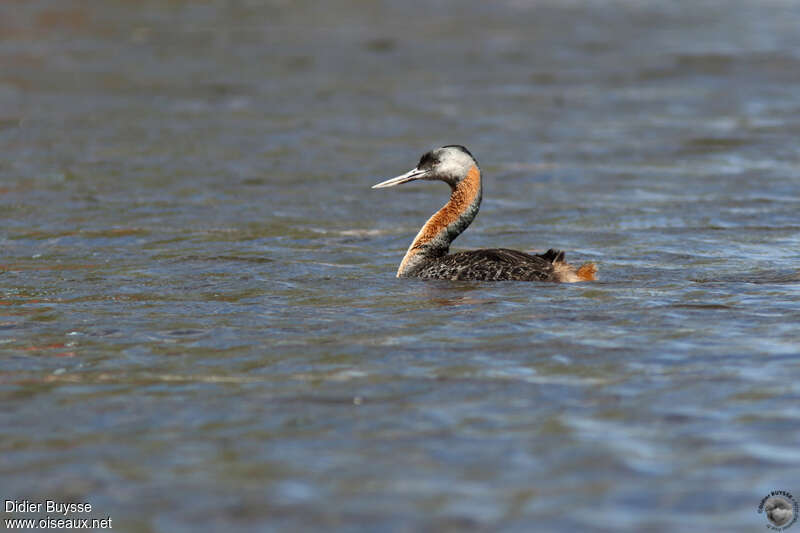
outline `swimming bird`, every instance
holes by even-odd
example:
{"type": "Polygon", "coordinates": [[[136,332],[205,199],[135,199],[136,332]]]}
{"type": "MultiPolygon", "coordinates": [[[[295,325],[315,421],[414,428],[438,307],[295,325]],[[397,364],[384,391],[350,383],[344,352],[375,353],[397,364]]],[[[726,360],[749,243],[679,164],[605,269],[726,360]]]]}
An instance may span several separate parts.
{"type": "Polygon", "coordinates": [[[588,263],[577,269],[565,262],[563,251],[551,249],[544,253],[534,255],[510,249],[482,249],[448,254],[451,242],[468,227],[478,213],[482,197],[481,171],[475,158],[463,145],[448,145],[425,153],[415,168],[404,174],[377,184],[371,188],[391,187],[417,180],[438,180],[447,183],[451,189],[450,200],[424,224],[408,249],[397,271],[397,277],[411,277],[435,279],[496,281],[503,280],[564,282],[590,281],[595,279],[596,267],[593,263],[588,263]]]}

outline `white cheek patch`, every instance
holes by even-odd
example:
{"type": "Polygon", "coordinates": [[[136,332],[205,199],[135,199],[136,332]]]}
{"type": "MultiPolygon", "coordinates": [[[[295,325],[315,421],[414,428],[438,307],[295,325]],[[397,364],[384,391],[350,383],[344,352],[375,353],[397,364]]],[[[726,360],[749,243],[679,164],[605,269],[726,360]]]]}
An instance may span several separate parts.
{"type": "Polygon", "coordinates": [[[443,175],[457,179],[464,178],[475,163],[471,157],[464,153],[459,151],[450,151],[441,157],[440,161],[436,168],[437,173],[443,175]]]}

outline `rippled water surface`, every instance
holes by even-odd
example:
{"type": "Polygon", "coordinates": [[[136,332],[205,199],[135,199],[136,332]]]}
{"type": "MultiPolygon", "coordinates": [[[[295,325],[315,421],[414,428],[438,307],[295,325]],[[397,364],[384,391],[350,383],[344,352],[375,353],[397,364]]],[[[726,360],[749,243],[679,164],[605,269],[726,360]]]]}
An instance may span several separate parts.
{"type": "Polygon", "coordinates": [[[0,6],[0,483],[3,498],[91,502],[94,517],[112,516],[115,529],[126,531],[532,531],[762,531],[767,521],[755,509],[769,490],[800,490],[800,5],[790,2],[341,1],[112,1],[6,2],[0,6]],[[601,280],[590,285],[398,281],[393,274],[414,233],[448,195],[444,184],[421,183],[374,191],[370,185],[408,170],[431,147],[455,143],[468,145],[485,171],[482,213],[453,248],[565,249],[570,260],[597,262],[601,280]]]}

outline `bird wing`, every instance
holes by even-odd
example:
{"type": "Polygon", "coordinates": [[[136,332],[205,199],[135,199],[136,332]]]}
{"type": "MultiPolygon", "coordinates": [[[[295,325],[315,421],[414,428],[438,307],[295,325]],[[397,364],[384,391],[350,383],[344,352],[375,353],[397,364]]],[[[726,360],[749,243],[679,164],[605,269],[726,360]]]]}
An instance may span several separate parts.
{"type": "Polygon", "coordinates": [[[551,250],[541,255],[533,255],[511,249],[481,249],[469,251],[459,252],[438,258],[428,266],[420,273],[420,277],[433,277],[442,279],[465,280],[531,280],[554,281],[554,260],[563,259],[563,252],[551,250]]]}
{"type": "Polygon", "coordinates": [[[497,249],[481,249],[456,253],[451,256],[467,259],[478,260],[483,259],[494,262],[506,264],[528,264],[538,266],[546,267],[555,263],[563,262],[565,255],[563,251],[551,249],[542,254],[532,254],[510,249],[499,248],[497,249]]]}

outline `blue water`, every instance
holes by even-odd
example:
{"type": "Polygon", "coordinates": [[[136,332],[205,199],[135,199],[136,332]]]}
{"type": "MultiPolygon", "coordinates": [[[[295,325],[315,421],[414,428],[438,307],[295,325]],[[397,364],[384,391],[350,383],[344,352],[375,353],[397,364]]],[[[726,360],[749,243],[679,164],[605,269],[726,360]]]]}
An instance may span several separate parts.
{"type": "MultiPolygon", "coordinates": [[[[800,112],[800,7],[790,2],[427,2],[116,2],[90,6],[73,1],[0,4],[0,266],[0,497],[92,503],[93,511],[80,517],[113,518],[115,531],[153,531],[759,531],[767,524],[757,505],[772,490],[800,491],[800,112]],[[447,199],[447,186],[423,182],[376,191],[369,186],[410,169],[425,150],[452,142],[468,146],[484,171],[484,200],[479,216],[453,247],[561,248],[571,262],[596,261],[599,282],[569,285],[398,280],[394,272],[417,229],[447,199]]],[[[3,517],[39,518],[36,513],[4,513],[3,517]]]]}

